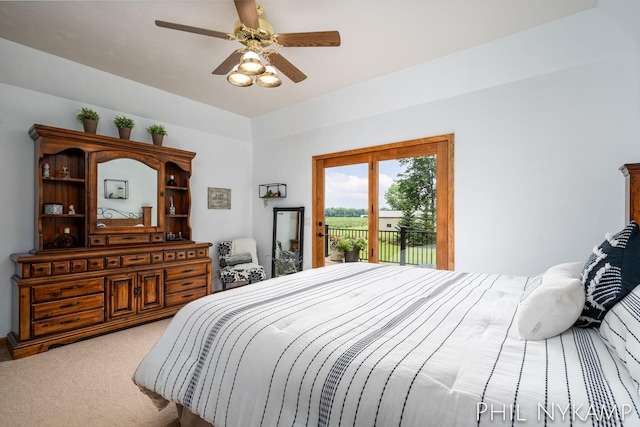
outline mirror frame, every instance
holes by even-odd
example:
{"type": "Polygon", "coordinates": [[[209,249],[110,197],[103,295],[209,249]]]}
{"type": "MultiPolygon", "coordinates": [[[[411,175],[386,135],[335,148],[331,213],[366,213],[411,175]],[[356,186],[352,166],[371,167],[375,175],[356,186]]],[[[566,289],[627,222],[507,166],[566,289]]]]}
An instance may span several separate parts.
{"type": "Polygon", "coordinates": [[[163,176],[162,171],[162,162],[158,159],[136,153],[115,150],[113,151],[103,151],[95,152],[90,154],[89,168],[89,180],[88,187],[90,195],[89,200],[89,212],[91,216],[88,221],[90,234],[110,234],[163,232],[164,228],[164,217],[160,211],[164,205],[164,188],[162,180],[163,176]],[[99,185],[98,180],[98,164],[117,159],[129,159],[138,161],[155,170],[157,177],[157,208],[155,213],[151,213],[156,216],[156,226],[117,227],[97,228],[98,217],[97,219],[98,195],[97,186],[99,185]]]}
{"type": "Polygon", "coordinates": [[[297,229],[298,239],[298,255],[299,259],[298,268],[298,272],[303,270],[303,253],[304,243],[303,239],[304,235],[304,207],[273,207],[273,228],[272,251],[272,264],[271,277],[277,277],[275,268],[276,254],[277,230],[277,225],[278,213],[283,212],[298,212],[298,225],[297,229]]]}

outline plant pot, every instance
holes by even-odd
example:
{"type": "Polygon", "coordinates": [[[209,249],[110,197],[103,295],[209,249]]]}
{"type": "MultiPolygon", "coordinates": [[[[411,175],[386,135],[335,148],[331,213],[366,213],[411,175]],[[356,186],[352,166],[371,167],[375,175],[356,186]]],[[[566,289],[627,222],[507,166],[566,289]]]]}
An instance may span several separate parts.
{"type": "Polygon", "coordinates": [[[336,262],[342,262],[344,259],[344,257],[341,251],[337,250],[339,249],[332,248],[331,250],[330,248],[330,260],[336,262]]]}
{"type": "Polygon", "coordinates": [[[130,138],[132,128],[118,128],[119,137],[122,139],[129,140],[130,138]]]}
{"type": "Polygon", "coordinates": [[[153,144],[158,146],[162,146],[164,135],[160,134],[151,134],[152,138],[153,144]]]}
{"type": "Polygon", "coordinates": [[[344,252],[344,256],[345,262],[358,262],[359,260],[359,254],[360,250],[359,249],[355,249],[351,251],[346,251],[344,252]]]}
{"type": "Polygon", "coordinates": [[[83,119],[82,122],[84,129],[86,133],[96,134],[97,130],[98,122],[97,120],[87,119],[83,119]]]}

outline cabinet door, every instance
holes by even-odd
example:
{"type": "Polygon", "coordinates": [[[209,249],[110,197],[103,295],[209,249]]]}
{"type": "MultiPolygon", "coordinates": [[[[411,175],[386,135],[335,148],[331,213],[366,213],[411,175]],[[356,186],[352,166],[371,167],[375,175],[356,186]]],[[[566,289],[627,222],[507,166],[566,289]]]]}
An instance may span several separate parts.
{"type": "Polygon", "coordinates": [[[163,270],[161,269],[138,273],[138,289],[137,293],[138,301],[138,309],[140,312],[163,308],[164,306],[164,289],[163,270]]]}
{"type": "Polygon", "coordinates": [[[107,276],[107,284],[109,295],[108,313],[109,319],[136,314],[137,311],[135,293],[136,295],[137,277],[136,273],[128,273],[117,275],[107,276]]]}

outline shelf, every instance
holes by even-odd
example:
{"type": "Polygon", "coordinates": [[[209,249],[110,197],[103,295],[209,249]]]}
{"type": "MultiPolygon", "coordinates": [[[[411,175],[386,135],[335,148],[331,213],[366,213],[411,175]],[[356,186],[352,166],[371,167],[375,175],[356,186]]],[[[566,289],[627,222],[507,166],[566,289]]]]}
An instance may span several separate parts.
{"type": "Polygon", "coordinates": [[[164,187],[168,190],[183,191],[188,191],[188,187],[174,186],[166,186],[164,187]]]}
{"type": "Polygon", "coordinates": [[[282,198],[286,198],[287,194],[287,185],[283,183],[272,183],[268,184],[263,184],[259,185],[259,197],[263,199],[282,198]]]}
{"type": "Polygon", "coordinates": [[[42,177],[43,181],[56,182],[68,182],[81,183],[85,183],[86,180],[81,178],[69,178],[49,177],[42,177]]]}
{"type": "Polygon", "coordinates": [[[76,214],[72,215],[66,214],[42,214],[43,219],[44,218],[72,218],[70,219],[77,218],[83,218],[86,216],[83,214],[76,214]]]}

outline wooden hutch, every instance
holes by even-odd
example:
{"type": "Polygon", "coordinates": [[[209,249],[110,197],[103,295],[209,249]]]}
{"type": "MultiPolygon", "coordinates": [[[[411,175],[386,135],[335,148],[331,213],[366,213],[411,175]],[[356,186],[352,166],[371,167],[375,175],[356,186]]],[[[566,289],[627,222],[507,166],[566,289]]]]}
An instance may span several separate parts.
{"type": "Polygon", "coordinates": [[[627,224],[632,220],[634,220],[640,224],[640,163],[634,164],[625,164],[619,168],[625,177],[626,213],[625,219],[627,224]]]}
{"type": "Polygon", "coordinates": [[[35,204],[36,208],[35,249],[25,254],[12,254],[11,259],[18,265],[13,278],[13,330],[6,338],[14,359],[46,351],[51,347],[173,315],[186,303],[211,293],[212,267],[209,252],[210,243],[198,243],[191,240],[190,215],[190,192],[191,162],[196,153],[161,146],[34,124],[29,133],[35,144],[35,204]]]}

